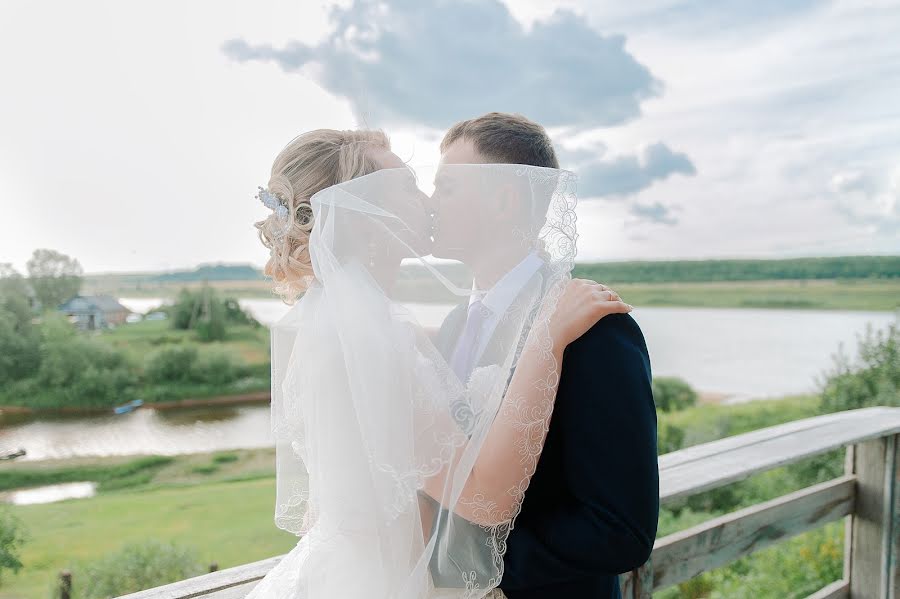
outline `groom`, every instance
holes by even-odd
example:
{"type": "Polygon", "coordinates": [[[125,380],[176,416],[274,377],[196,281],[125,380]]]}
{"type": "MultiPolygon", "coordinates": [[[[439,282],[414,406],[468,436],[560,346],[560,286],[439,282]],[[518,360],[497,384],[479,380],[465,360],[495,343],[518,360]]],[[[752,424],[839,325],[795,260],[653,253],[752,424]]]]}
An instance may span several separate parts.
{"type": "MultiPolygon", "coordinates": [[[[544,447],[508,541],[500,587],[509,599],[544,599],[582,596],[597,599],[621,599],[618,574],[637,568],[649,559],[657,531],[659,500],[656,411],[651,389],[651,369],[647,348],[640,327],[628,313],[607,315],[565,349],[556,402],[544,447]]],[[[441,142],[441,164],[510,163],[559,168],[554,149],[543,127],[519,115],[491,113],[455,124],[441,142]]],[[[440,188],[435,189],[434,257],[458,259],[471,268],[478,286],[489,288],[482,300],[504,311],[503,298],[517,293],[543,265],[533,251],[510,257],[506,273],[479,272],[480,257],[492,253],[492,232],[477,228],[465,198],[442,202],[440,188]]],[[[437,345],[451,365],[477,363],[484,348],[465,343],[470,336],[468,300],[450,313],[438,333],[437,345]]],[[[490,326],[479,320],[474,327],[490,326]]]]}

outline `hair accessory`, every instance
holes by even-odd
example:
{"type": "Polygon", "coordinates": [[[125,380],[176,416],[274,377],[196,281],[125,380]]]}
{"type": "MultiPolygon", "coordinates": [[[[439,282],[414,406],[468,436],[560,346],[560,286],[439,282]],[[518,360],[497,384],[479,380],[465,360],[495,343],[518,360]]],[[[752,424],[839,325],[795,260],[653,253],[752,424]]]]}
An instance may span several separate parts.
{"type": "Polygon", "coordinates": [[[261,200],[263,204],[273,210],[280,219],[286,219],[288,215],[288,210],[283,201],[280,197],[272,193],[260,186],[258,186],[259,192],[255,197],[261,200]]]}
{"type": "Polygon", "coordinates": [[[264,205],[273,210],[276,218],[282,222],[283,226],[282,230],[276,233],[277,238],[283,237],[289,228],[290,224],[288,217],[288,209],[281,197],[275,194],[271,193],[268,189],[258,186],[259,193],[255,197],[261,201],[264,205]]]}

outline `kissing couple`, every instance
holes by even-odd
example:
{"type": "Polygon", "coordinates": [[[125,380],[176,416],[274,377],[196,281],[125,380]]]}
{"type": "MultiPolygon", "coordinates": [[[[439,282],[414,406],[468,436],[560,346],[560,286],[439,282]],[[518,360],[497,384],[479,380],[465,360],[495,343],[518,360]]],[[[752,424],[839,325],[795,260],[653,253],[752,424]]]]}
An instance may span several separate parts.
{"type": "Polygon", "coordinates": [[[561,169],[545,128],[518,114],[491,113],[455,124],[444,136],[431,196],[420,190],[415,174],[393,151],[380,130],[315,130],[297,136],[276,156],[268,183],[257,196],[273,212],[254,226],[271,255],[264,271],[291,310],[271,328],[272,389],[271,422],[276,454],[275,524],[301,539],[251,590],[247,599],[360,599],[621,597],[619,575],[647,562],[655,540],[659,510],[656,416],[648,351],[641,330],[616,292],[603,284],[571,277],[576,246],[575,173],[561,169]]]}

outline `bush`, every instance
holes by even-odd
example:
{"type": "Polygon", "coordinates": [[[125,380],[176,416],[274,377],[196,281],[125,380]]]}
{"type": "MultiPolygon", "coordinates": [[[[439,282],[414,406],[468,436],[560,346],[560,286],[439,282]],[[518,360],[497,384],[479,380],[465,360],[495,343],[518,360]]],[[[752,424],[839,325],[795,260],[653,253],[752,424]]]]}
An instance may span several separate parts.
{"type": "Polygon", "coordinates": [[[243,375],[240,361],[230,352],[220,348],[209,348],[202,352],[193,363],[191,369],[191,380],[216,385],[228,384],[243,375]]]}
{"type": "Polygon", "coordinates": [[[156,383],[164,383],[182,381],[191,381],[193,370],[199,354],[197,347],[191,344],[180,345],[162,348],[149,356],[145,368],[145,374],[148,381],[156,383]]]}
{"type": "Polygon", "coordinates": [[[6,506],[0,510],[0,578],[3,572],[8,569],[16,573],[23,567],[19,554],[21,547],[29,537],[21,520],[13,514],[6,506]]]}
{"type": "Polygon", "coordinates": [[[659,413],[660,426],[667,422],[685,431],[683,446],[691,446],[750,431],[817,415],[820,413],[818,395],[799,395],[775,400],[761,399],[735,404],[705,404],[675,412],[659,413]]]}
{"type": "Polygon", "coordinates": [[[227,322],[249,325],[256,329],[263,326],[259,321],[241,307],[237,299],[230,297],[223,299],[225,310],[225,318],[227,322]]]}
{"type": "Polygon", "coordinates": [[[218,464],[221,463],[227,463],[234,462],[239,460],[239,456],[237,454],[229,453],[222,454],[217,454],[213,456],[213,462],[218,464]]]}
{"type": "Polygon", "coordinates": [[[678,450],[684,447],[685,432],[682,428],[664,420],[658,421],[658,439],[657,446],[659,455],[664,454],[678,450]]]}
{"type": "Polygon", "coordinates": [[[49,311],[42,314],[39,327],[43,344],[50,343],[57,341],[71,340],[78,336],[78,332],[69,321],[67,317],[60,312],[49,311]]]}
{"type": "Polygon", "coordinates": [[[136,376],[133,368],[124,354],[90,338],[72,337],[54,335],[42,345],[42,359],[35,378],[35,386],[58,390],[66,403],[78,405],[108,405],[126,395],[136,382],[136,376]]]}
{"type": "Polygon", "coordinates": [[[855,365],[850,360],[844,353],[842,344],[833,356],[834,366],[820,382],[821,390],[821,409],[826,412],[832,412],[878,405],[891,406],[900,406],[900,328],[895,321],[885,330],[874,333],[871,323],[867,323],[864,337],[857,336],[859,347],[859,359],[855,365]]]}
{"type": "Polygon", "coordinates": [[[215,473],[219,470],[219,466],[216,464],[209,464],[205,465],[199,465],[195,466],[191,469],[193,473],[207,475],[215,473]]]}
{"type": "Polygon", "coordinates": [[[149,540],[143,542],[126,544],[118,551],[93,562],[79,564],[72,568],[73,599],[107,599],[182,580],[205,573],[208,569],[201,564],[192,548],[180,547],[173,543],[166,543],[156,540],[149,540]]]}
{"type": "Polygon", "coordinates": [[[652,381],[652,390],[654,399],[657,409],[666,412],[670,412],[684,409],[696,405],[698,397],[697,394],[689,384],[681,378],[675,377],[655,377],[652,381]]]}
{"type": "Polygon", "coordinates": [[[705,596],[711,599],[779,599],[787,597],[805,598],[830,583],[841,578],[843,571],[843,521],[829,523],[738,560],[728,567],[712,571],[707,575],[714,581],[716,590],[711,594],[705,596]]]}

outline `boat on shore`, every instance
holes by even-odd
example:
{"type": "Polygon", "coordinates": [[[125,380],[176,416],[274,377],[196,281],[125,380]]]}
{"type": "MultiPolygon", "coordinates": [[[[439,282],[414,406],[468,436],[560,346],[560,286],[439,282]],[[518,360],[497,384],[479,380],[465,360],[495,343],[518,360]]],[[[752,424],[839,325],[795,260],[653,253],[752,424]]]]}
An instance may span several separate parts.
{"type": "Polygon", "coordinates": [[[143,405],[143,399],[136,399],[119,406],[115,406],[112,411],[116,414],[121,414],[130,412],[134,410],[143,405]]]}
{"type": "Polygon", "coordinates": [[[23,448],[20,448],[14,451],[4,451],[0,452],[0,460],[12,460],[19,457],[26,455],[27,451],[23,448]]]}

